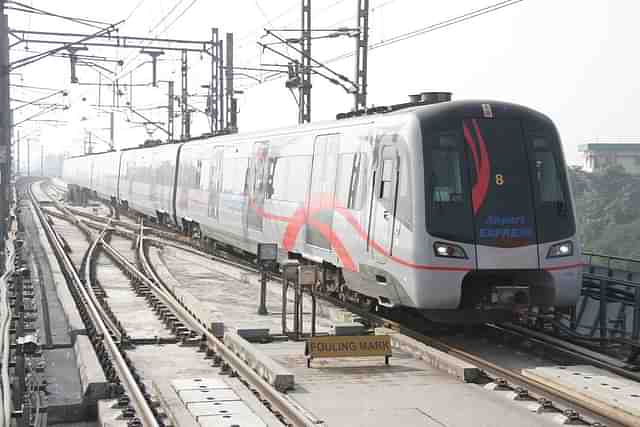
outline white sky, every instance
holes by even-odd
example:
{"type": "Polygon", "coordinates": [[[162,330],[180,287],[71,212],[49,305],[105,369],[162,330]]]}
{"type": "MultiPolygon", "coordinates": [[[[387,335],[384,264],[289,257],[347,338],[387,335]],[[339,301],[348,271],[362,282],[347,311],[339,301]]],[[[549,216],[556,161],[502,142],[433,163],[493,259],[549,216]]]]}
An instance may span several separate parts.
{"type": "MultiPolygon", "coordinates": [[[[636,116],[640,110],[639,58],[635,52],[639,33],[636,21],[640,13],[640,3],[620,0],[526,0],[519,4],[479,18],[369,52],[369,104],[380,105],[405,102],[408,94],[430,90],[452,90],[455,99],[476,98],[503,100],[523,104],[549,114],[559,128],[569,162],[578,163],[577,145],[597,138],[640,142],[640,130],[636,129],[636,116]]],[[[58,0],[22,0],[28,4],[52,12],[113,22],[130,17],[120,28],[120,35],[147,36],[151,34],[169,38],[210,39],[210,27],[219,27],[222,32],[234,32],[236,39],[235,66],[259,66],[260,62],[284,63],[274,55],[262,55],[255,44],[265,27],[300,28],[300,0],[58,0]],[[185,10],[184,14],[165,31],[161,31],[185,10]],[[176,9],[157,27],[158,22],[177,5],[176,9]]],[[[52,113],[42,117],[70,120],[70,126],[60,128],[46,127],[38,123],[22,126],[20,132],[38,138],[48,151],[81,152],[85,127],[104,128],[96,131],[99,138],[108,139],[109,118],[85,105],[97,102],[97,90],[69,85],[69,59],[48,58],[17,71],[22,75],[12,75],[12,83],[70,89],[70,111],[52,113]]],[[[453,2],[421,0],[371,0],[370,42],[374,43],[493,3],[498,0],[460,0],[453,2]]],[[[297,120],[297,108],[282,79],[258,85],[247,79],[238,79],[236,85],[246,91],[240,98],[240,131],[294,124],[297,120]]],[[[313,77],[312,120],[325,120],[351,108],[353,101],[342,89],[313,77]]],[[[319,28],[356,25],[356,0],[313,0],[312,27],[319,28]]],[[[93,32],[91,28],[78,26],[61,20],[9,11],[10,28],[49,31],[93,32]]],[[[314,42],[311,53],[316,59],[325,60],[354,49],[354,39],[341,38],[314,42]]],[[[189,93],[206,94],[200,86],[208,83],[209,58],[194,54],[189,57],[190,75],[189,93]]],[[[143,127],[132,128],[119,113],[116,128],[117,147],[137,145],[146,137],[143,127]]],[[[134,89],[134,105],[140,109],[166,103],[166,85],[156,89],[134,89]]],[[[180,86],[179,56],[166,54],[159,66],[159,79],[175,79],[177,94],[180,86]]],[[[87,53],[126,59],[139,51],[92,49],[87,53]]],[[[194,114],[191,135],[197,135],[209,129],[203,114],[194,114]]],[[[353,74],[353,57],[329,65],[351,78],[353,74]]],[[[145,83],[151,80],[151,67],[148,63],[134,73],[134,82],[145,83]]],[[[97,82],[98,74],[90,68],[81,67],[78,73],[81,82],[97,82]]],[[[30,100],[48,93],[15,89],[11,97],[30,100]]],[[[155,120],[165,120],[165,111],[142,111],[155,120]]],[[[24,107],[13,120],[18,121],[38,111],[24,107]]],[[[23,44],[12,50],[12,60],[25,56],[23,44]]],[[[125,69],[130,69],[149,57],[138,55],[125,69]]],[[[191,98],[196,107],[203,108],[205,98],[191,98]]],[[[111,94],[103,88],[102,103],[110,102],[111,94]]],[[[42,50],[43,46],[30,45],[31,51],[42,50]]],[[[176,136],[181,123],[176,119],[176,136]]],[[[161,131],[153,136],[163,138],[161,131]]]]}

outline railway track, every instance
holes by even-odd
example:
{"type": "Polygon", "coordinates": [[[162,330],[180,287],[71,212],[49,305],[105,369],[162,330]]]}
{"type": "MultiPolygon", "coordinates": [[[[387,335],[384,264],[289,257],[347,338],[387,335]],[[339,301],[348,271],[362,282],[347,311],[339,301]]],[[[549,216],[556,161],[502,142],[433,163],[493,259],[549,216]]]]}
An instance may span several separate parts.
{"type": "MultiPolygon", "coordinates": [[[[93,236],[91,245],[84,257],[83,268],[83,277],[88,284],[95,285],[93,270],[98,249],[102,251],[125,272],[134,279],[136,291],[139,295],[144,295],[153,310],[165,319],[169,319],[167,323],[183,343],[196,343],[205,348],[211,358],[220,360],[222,369],[237,375],[267,406],[285,425],[312,426],[313,422],[284,396],[255,372],[242,360],[227,348],[218,338],[214,336],[203,321],[195,317],[191,311],[177,300],[163,284],[148,261],[145,249],[148,244],[171,244],[181,249],[194,251],[194,249],[176,242],[167,242],[155,237],[144,237],[144,226],[135,226],[130,223],[105,218],[101,218],[79,219],[76,211],[69,210],[51,197],[57,212],[47,207],[46,214],[73,222],[87,234],[93,236]],[[107,240],[110,233],[136,241],[136,264],[107,240]]],[[[92,321],[97,324],[100,336],[112,341],[118,350],[127,346],[127,335],[114,319],[111,311],[96,294],[92,286],[83,287],[82,300],[88,306],[92,321]]],[[[143,425],[157,426],[162,424],[158,419],[158,411],[149,405],[148,397],[137,387],[127,381],[126,392],[134,405],[143,425]],[[151,413],[145,414],[147,408],[151,413]]],[[[118,374],[133,377],[125,356],[122,360],[116,360],[114,364],[118,369],[118,374]]],[[[33,200],[42,222],[47,223],[43,209],[33,200]]],[[[77,280],[76,288],[81,281],[77,274],[71,273],[77,280]]],[[[55,231],[51,230],[52,240],[57,237],[55,231]]],[[[122,357],[122,351],[117,352],[122,357]]]]}
{"type": "MultiPolygon", "coordinates": [[[[112,232],[136,241],[138,266],[132,263],[102,239],[102,249],[124,269],[138,279],[140,292],[150,295],[149,299],[161,310],[169,310],[191,331],[202,337],[207,347],[256,388],[263,397],[270,401],[280,414],[295,425],[305,425],[310,421],[297,411],[283,396],[276,392],[223,345],[189,309],[181,304],[164,284],[149,261],[146,249],[148,245],[171,246],[246,270],[257,272],[257,268],[245,260],[219,256],[204,252],[174,232],[154,227],[146,227],[125,221],[116,221],[70,208],[70,214],[84,217],[88,226],[97,230],[109,223],[112,232]]],[[[568,396],[548,385],[529,378],[514,370],[502,367],[480,356],[422,332],[392,318],[377,314],[326,295],[324,299],[348,310],[367,320],[371,325],[388,327],[458,358],[474,364],[482,369],[486,375],[481,382],[490,383],[499,388],[511,390],[519,400],[526,399],[539,406],[539,410],[554,411],[568,423],[596,426],[636,425],[637,420],[622,413],[614,413],[596,402],[576,396],[568,396]]],[[[637,381],[639,375],[626,367],[594,352],[578,352],[545,334],[506,326],[488,325],[488,327],[501,329],[505,333],[516,334],[536,344],[572,357],[580,363],[591,363],[637,381]]]]}
{"type": "MultiPolygon", "coordinates": [[[[123,389],[129,397],[130,401],[138,419],[144,426],[157,427],[161,426],[157,413],[145,397],[128,364],[123,356],[122,350],[117,339],[113,336],[103,311],[92,295],[87,289],[78,274],[69,256],[65,250],[61,238],[46,218],[38,199],[34,196],[33,187],[29,186],[29,193],[36,215],[44,230],[72,290],[77,302],[81,306],[80,310],[84,315],[84,320],[97,353],[107,352],[109,359],[108,365],[112,366],[123,389]]],[[[95,238],[84,258],[91,260],[97,244],[99,240],[95,238]]],[[[116,389],[116,394],[121,391],[116,389]]]]}

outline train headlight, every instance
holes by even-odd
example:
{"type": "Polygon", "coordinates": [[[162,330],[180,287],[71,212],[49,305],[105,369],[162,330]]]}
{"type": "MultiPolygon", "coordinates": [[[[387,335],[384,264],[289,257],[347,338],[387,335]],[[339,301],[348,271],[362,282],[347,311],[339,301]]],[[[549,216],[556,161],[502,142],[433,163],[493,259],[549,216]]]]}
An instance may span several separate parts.
{"type": "Polygon", "coordinates": [[[554,245],[550,247],[549,252],[548,250],[547,258],[551,258],[564,257],[573,255],[573,243],[570,241],[566,241],[554,245]]]}
{"type": "Polygon", "coordinates": [[[435,255],[439,257],[458,258],[463,259],[467,259],[467,256],[463,248],[459,246],[441,242],[435,242],[433,246],[435,255]]]}

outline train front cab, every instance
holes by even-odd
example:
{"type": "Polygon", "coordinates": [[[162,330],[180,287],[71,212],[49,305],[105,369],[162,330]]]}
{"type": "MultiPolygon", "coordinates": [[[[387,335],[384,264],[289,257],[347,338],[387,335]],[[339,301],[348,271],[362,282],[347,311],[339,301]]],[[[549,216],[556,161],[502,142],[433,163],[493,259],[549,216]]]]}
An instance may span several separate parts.
{"type": "Polygon", "coordinates": [[[421,120],[424,162],[425,214],[429,246],[425,249],[432,252],[432,268],[421,273],[421,282],[428,286],[416,286],[416,299],[419,306],[438,309],[444,308],[467,311],[508,310],[519,306],[566,307],[574,305],[579,297],[581,264],[568,181],[558,134],[552,122],[543,115],[515,105],[496,103],[466,103],[459,107],[443,107],[440,112],[421,120]]]}

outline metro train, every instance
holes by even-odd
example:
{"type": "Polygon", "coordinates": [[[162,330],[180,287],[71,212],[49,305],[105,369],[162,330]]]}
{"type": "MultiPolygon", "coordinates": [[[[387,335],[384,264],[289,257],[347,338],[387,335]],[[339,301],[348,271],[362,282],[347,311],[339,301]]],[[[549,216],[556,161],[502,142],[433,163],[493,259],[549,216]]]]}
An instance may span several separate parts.
{"type": "Polygon", "coordinates": [[[580,291],[581,258],[577,238],[574,208],[558,131],[548,116],[522,106],[498,101],[459,101],[433,102],[422,101],[375,109],[375,114],[353,114],[331,121],[263,132],[229,135],[76,157],[65,160],[62,179],[161,223],[172,225],[210,244],[225,245],[255,255],[258,242],[278,242],[280,259],[296,257],[325,266],[334,291],[376,306],[411,308],[438,319],[468,319],[479,314],[513,312],[514,308],[567,309],[577,302],[580,291]]]}

